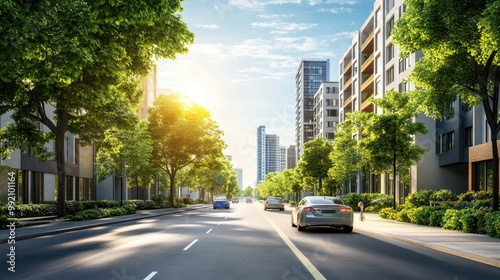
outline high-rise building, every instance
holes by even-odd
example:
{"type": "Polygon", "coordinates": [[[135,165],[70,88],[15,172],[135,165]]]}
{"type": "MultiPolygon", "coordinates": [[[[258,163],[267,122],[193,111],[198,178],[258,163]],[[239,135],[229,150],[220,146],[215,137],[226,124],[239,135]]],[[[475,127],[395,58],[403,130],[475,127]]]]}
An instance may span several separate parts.
{"type": "Polygon", "coordinates": [[[334,133],[337,125],[339,121],[339,82],[325,82],[322,83],[314,96],[315,104],[315,108],[314,131],[315,137],[322,137],[327,139],[330,141],[334,141],[334,133]]]}
{"type": "Polygon", "coordinates": [[[297,155],[298,159],[302,153],[304,143],[314,138],[314,96],[320,86],[323,82],[329,81],[330,75],[328,59],[302,59],[295,78],[296,79],[295,92],[295,132],[297,155]]]}
{"type": "Polygon", "coordinates": [[[281,160],[281,150],[280,145],[279,136],[272,134],[266,134],[265,130],[265,126],[259,126],[257,130],[257,183],[265,179],[265,175],[272,172],[280,172],[281,160]]]}
{"type": "Polygon", "coordinates": [[[296,166],[297,160],[296,156],[296,152],[295,145],[291,145],[286,148],[286,169],[294,169],[296,166]]]}

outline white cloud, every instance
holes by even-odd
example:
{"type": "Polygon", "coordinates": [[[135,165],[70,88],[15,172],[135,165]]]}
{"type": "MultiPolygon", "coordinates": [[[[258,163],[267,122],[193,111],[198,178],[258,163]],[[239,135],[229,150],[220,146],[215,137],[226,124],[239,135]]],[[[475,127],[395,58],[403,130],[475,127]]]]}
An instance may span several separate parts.
{"type": "Polygon", "coordinates": [[[251,23],[252,27],[269,28],[275,29],[278,31],[274,33],[284,34],[295,31],[301,31],[305,30],[310,29],[318,25],[319,24],[297,23],[290,23],[277,20],[273,20],[275,21],[263,22],[255,22],[251,23]]]}
{"type": "Polygon", "coordinates": [[[220,28],[220,26],[215,24],[199,24],[195,25],[196,28],[207,29],[216,29],[220,28]]]}
{"type": "Polygon", "coordinates": [[[270,5],[289,4],[300,4],[301,0],[228,0],[228,4],[236,7],[242,9],[261,9],[265,7],[270,5]]]}
{"type": "Polygon", "coordinates": [[[337,14],[342,13],[351,13],[355,10],[351,8],[340,7],[338,8],[321,8],[316,11],[321,12],[325,12],[337,14]]]}
{"type": "Polygon", "coordinates": [[[267,19],[286,18],[289,18],[295,16],[292,14],[276,14],[268,15],[260,14],[262,15],[257,15],[257,17],[267,19]]]}

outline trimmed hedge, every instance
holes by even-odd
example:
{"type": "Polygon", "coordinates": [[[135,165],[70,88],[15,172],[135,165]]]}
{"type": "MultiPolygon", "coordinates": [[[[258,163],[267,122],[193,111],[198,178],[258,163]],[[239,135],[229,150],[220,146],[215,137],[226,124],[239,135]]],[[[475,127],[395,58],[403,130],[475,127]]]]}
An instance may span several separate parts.
{"type": "MultiPolygon", "coordinates": [[[[33,217],[52,216],[57,215],[57,203],[54,201],[46,201],[40,204],[17,204],[15,207],[15,218],[33,217]]],[[[80,212],[86,210],[96,209],[117,208],[120,206],[120,202],[113,200],[102,200],[98,201],[65,201],[65,215],[72,215],[80,212]]],[[[158,208],[155,202],[151,200],[127,200],[123,202],[125,206],[130,205],[139,210],[158,208]]],[[[8,207],[4,205],[5,206],[0,206],[0,215],[9,215],[8,211],[8,207]]]]}
{"type": "Polygon", "coordinates": [[[70,220],[78,221],[96,219],[104,218],[108,217],[124,215],[133,214],[136,212],[136,208],[132,205],[126,205],[126,206],[114,208],[108,208],[88,209],[84,210],[77,213],[69,217],[70,220]]]}

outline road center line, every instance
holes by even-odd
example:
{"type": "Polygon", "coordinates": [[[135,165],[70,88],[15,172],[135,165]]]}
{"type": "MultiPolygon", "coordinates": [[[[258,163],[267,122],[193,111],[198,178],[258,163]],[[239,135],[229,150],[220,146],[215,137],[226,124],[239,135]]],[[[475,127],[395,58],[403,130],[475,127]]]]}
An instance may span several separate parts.
{"type": "Polygon", "coordinates": [[[149,280],[153,278],[157,273],[157,271],[155,271],[151,272],[146,278],[143,279],[145,280],[149,280]]]}
{"type": "Polygon", "coordinates": [[[187,246],[182,250],[186,251],[187,250],[199,240],[197,239],[196,239],[193,241],[187,246]]]}
{"type": "Polygon", "coordinates": [[[314,279],[319,280],[326,280],[326,279],[319,271],[307,258],[289,239],[270,219],[263,211],[264,210],[259,209],[260,213],[264,216],[269,223],[275,230],[292,251],[306,268],[310,273],[313,277],[314,279]]]}
{"type": "Polygon", "coordinates": [[[207,231],[206,234],[210,233],[212,230],[213,229],[211,229],[207,231]]]}

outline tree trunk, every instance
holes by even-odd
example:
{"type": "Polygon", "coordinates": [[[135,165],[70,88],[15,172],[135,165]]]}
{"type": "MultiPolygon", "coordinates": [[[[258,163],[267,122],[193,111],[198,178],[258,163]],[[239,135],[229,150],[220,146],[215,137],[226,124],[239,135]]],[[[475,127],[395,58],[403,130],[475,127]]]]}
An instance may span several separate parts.
{"type": "Polygon", "coordinates": [[[59,130],[56,134],[55,139],[55,152],[57,171],[58,184],[57,197],[57,216],[61,218],[65,216],[66,184],[66,175],[64,153],[64,131],[59,130]]]}
{"type": "Polygon", "coordinates": [[[492,157],[493,169],[493,206],[492,204],[493,211],[497,211],[499,206],[499,155],[497,143],[497,137],[496,133],[492,133],[492,153],[493,159],[492,157]]]}

